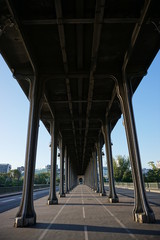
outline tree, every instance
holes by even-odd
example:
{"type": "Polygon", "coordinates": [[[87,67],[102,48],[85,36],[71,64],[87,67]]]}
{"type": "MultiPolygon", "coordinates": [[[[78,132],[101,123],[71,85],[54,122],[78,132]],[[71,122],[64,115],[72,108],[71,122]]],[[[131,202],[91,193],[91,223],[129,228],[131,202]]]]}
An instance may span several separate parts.
{"type": "Polygon", "coordinates": [[[50,173],[46,172],[48,173],[43,173],[35,174],[34,181],[35,184],[48,184],[50,179],[50,173]]]}
{"type": "Polygon", "coordinates": [[[153,161],[149,161],[151,162],[148,162],[148,165],[152,167],[153,170],[157,169],[156,168],[156,166],[153,161]]]}
{"type": "Polygon", "coordinates": [[[131,182],[132,180],[132,176],[131,171],[129,158],[124,156],[118,155],[116,161],[114,158],[113,161],[113,167],[115,180],[118,181],[131,182]]]}
{"type": "Polygon", "coordinates": [[[157,168],[153,161],[149,162],[148,161],[148,165],[152,167],[153,168],[149,170],[145,177],[145,181],[148,182],[160,182],[160,169],[157,168]]]}

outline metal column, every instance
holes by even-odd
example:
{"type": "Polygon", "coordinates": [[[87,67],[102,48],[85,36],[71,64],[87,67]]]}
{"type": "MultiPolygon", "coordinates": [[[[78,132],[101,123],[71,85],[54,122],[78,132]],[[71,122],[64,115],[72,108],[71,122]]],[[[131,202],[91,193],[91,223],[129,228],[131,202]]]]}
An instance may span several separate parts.
{"type": "Polygon", "coordinates": [[[97,155],[95,150],[93,153],[93,156],[94,165],[95,177],[95,192],[99,193],[97,192],[99,192],[98,179],[97,165],[97,155]]]}
{"type": "Polygon", "coordinates": [[[68,151],[66,146],[65,149],[65,193],[68,193],[68,151]]]}
{"type": "Polygon", "coordinates": [[[112,151],[111,146],[111,139],[110,134],[111,132],[110,127],[110,123],[108,119],[106,120],[106,124],[102,126],[102,130],[104,138],[106,151],[107,159],[108,172],[109,182],[109,194],[108,196],[109,202],[113,202],[114,203],[119,202],[119,201],[118,197],[116,193],[114,180],[113,169],[112,151]]]}
{"type": "Polygon", "coordinates": [[[15,218],[14,222],[14,226],[17,227],[22,227],[35,224],[36,222],[36,214],[34,209],[33,198],[33,187],[34,181],[35,165],[36,159],[37,143],[38,137],[39,121],[41,105],[42,95],[43,89],[43,85],[40,80],[42,80],[41,79],[35,76],[34,80],[31,86],[30,93],[31,91],[30,105],[29,120],[28,127],[27,144],[26,148],[25,165],[25,170],[23,188],[22,198],[19,210],[15,218]]]}
{"type": "Polygon", "coordinates": [[[97,144],[97,152],[98,158],[99,168],[99,172],[100,186],[99,192],[101,196],[105,196],[106,195],[104,187],[103,174],[103,168],[102,155],[100,143],[100,140],[97,144]]]}
{"type": "Polygon", "coordinates": [[[68,155],[68,193],[70,190],[70,159],[68,155]]]}
{"type": "Polygon", "coordinates": [[[54,118],[54,121],[50,123],[51,131],[51,168],[50,185],[50,191],[48,201],[48,205],[58,204],[58,200],[56,194],[56,171],[57,155],[57,134],[56,121],[54,118]]]}
{"type": "Polygon", "coordinates": [[[59,196],[61,197],[65,197],[64,188],[64,154],[65,148],[62,137],[60,140],[60,189],[59,196]]]}
{"type": "Polygon", "coordinates": [[[155,217],[153,212],[149,205],[146,195],[145,190],[143,179],[141,163],[139,149],[137,136],[133,110],[132,101],[132,95],[130,83],[127,78],[126,74],[123,71],[123,79],[119,79],[119,82],[117,86],[117,93],[120,100],[123,114],[128,145],[129,151],[130,160],[131,162],[133,179],[135,192],[135,203],[133,213],[134,220],[137,222],[155,222],[155,217]]]}

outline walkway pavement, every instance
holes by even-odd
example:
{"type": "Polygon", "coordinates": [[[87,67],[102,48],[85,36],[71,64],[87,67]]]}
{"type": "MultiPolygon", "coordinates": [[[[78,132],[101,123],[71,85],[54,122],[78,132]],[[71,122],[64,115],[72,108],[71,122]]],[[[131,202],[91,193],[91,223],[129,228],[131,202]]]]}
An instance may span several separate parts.
{"type": "Polygon", "coordinates": [[[17,208],[8,211],[0,214],[0,239],[15,240],[23,239],[40,240],[48,240],[52,239],[57,240],[105,240],[109,239],[116,240],[134,239],[145,240],[150,239],[155,240],[160,239],[160,207],[153,205],[152,207],[156,215],[157,222],[154,224],[140,224],[133,222],[132,215],[133,204],[133,199],[120,195],[120,203],[108,203],[107,197],[101,197],[96,193],[95,193],[86,186],[82,185],[78,185],[70,194],[67,194],[65,198],[60,198],[58,205],[47,206],[47,197],[45,197],[35,201],[35,208],[37,215],[37,223],[35,226],[26,228],[14,228],[13,223],[17,208]]]}

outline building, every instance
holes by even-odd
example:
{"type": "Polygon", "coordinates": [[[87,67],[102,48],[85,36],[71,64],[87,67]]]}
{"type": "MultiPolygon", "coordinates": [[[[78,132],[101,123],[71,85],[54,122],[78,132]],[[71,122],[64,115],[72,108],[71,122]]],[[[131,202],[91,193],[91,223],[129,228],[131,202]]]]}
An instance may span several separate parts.
{"type": "Polygon", "coordinates": [[[51,165],[46,165],[45,168],[47,171],[48,172],[52,171],[51,170],[51,165]]]}
{"type": "Polygon", "coordinates": [[[11,165],[9,164],[0,164],[0,173],[8,173],[11,169],[11,165]]]}
{"type": "Polygon", "coordinates": [[[104,166],[103,169],[103,176],[107,181],[108,179],[108,170],[107,166],[104,166]]]}
{"type": "MultiPolygon", "coordinates": [[[[51,165],[46,165],[45,168],[47,171],[48,172],[52,171],[51,170],[51,165]]],[[[58,170],[58,165],[56,163],[56,173],[58,170]]]]}
{"type": "Polygon", "coordinates": [[[24,172],[24,166],[20,166],[22,167],[17,167],[17,169],[20,173],[24,172]]]}

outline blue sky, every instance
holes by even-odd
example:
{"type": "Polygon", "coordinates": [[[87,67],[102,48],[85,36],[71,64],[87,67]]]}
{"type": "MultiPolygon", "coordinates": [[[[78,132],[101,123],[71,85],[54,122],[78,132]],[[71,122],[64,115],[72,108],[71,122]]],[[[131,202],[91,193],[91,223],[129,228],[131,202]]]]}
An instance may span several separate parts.
{"type": "MultiPolygon", "coordinates": [[[[0,57],[0,130],[0,163],[10,163],[13,169],[18,167],[24,165],[25,157],[26,142],[28,121],[29,106],[29,102],[15,79],[13,78],[11,73],[1,56],[0,57]]],[[[148,162],[151,161],[157,162],[160,158],[160,53],[159,51],[148,72],[148,74],[143,79],[133,97],[133,103],[140,151],[142,164],[143,167],[148,167],[148,162]]],[[[37,153],[36,168],[41,168],[50,163],[50,150],[49,146],[50,142],[50,136],[44,127],[42,123],[40,123],[38,144],[37,153]]],[[[112,149],[114,159],[118,155],[123,155],[128,156],[128,151],[124,126],[122,125],[123,119],[121,118],[114,129],[111,135],[113,145],[112,149]]],[[[104,165],[106,165],[106,161],[104,159],[104,165]]]]}

